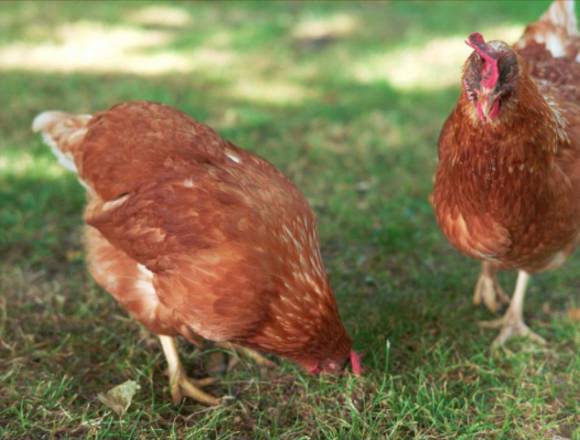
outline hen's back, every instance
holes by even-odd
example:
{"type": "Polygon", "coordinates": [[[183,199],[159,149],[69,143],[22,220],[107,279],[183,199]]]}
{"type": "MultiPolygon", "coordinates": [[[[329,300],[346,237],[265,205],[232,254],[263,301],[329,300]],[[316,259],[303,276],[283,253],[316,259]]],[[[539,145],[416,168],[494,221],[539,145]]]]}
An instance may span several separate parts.
{"type": "MultiPolygon", "coordinates": [[[[208,175],[218,180],[233,181],[251,192],[257,184],[266,184],[271,193],[267,198],[269,202],[275,193],[285,199],[303,198],[291,182],[267,161],[244,150],[225,140],[209,127],[192,119],[186,114],[169,106],[152,102],[134,101],[117,105],[108,110],[91,115],[75,115],[57,111],[44,112],[36,117],[33,123],[33,130],[42,133],[43,137],[66,168],[78,174],[80,179],[103,201],[115,200],[153,182],[182,177],[187,178],[208,175]]],[[[261,194],[255,194],[259,200],[261,194]]]]}
{"type": "Polygon", "coordinates": [[[527,26],[522,37],[515,45],[515,49],[527,62],[530,73],[538,82],[540,87],[551,94],[555,94],[576,101],[580,95],[577,90],[580,85],[580,39],[575,12],[574,0],[555,0],[539,20],[527,26]]]}
{"type": "Polygon", "coordinates": [[[516,43],[515,48],[527,63],[527,68],[542,93],[553,109],[563,129],[565,142],[561,142],[556,161],[571,180],[573,186],[580,191],[580,35],[578,31],[574,0],[555,0],[538,21],[528,25],[521,39],[516,43]]]}
{"type": "Polygon", "coordinates": [[[297,254],[301,246],[309,246],[317,241],[314,216],[305,198],[285,176],[267,161],[242,149],[223,139],[209,127],[166,105],[137,101],[121,104],[101,113],[80,116],[57,112],[45,112],[36,118],[33,126],[65,161],[89,190],[91,196],[85,215],[86,222],[100,231],[107,240],[138,262],[152,269],[167,268],[175,263],[166,260],[178,256],[187,256],[199,250],[235,244],[239,253],[272,252],[287,254],[291,247],[297,254]],[[299,234],[302,228],[308,229],[311,234],[299,234]]]}

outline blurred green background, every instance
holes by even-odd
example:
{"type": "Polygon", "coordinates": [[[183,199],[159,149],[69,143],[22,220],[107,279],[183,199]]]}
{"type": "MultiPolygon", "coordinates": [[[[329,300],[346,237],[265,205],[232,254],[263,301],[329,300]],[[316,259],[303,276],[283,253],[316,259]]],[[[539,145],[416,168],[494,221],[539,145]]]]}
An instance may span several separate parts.
{"type": "MultiPolygon", "coordinates": [[[[525,25],[544,12],[549,2],[490,1],[450,2],[27,2],[0,2],[0,426],[0,438],[283,438],[450,438],[579,438],[580,326],[566,317],[566,310],[579,305],[580,259],[575,255],[561,270],[533,277],[526,305],[528,324],[550,342],[546,349],[524,341],[513,341],[505,352],[492,354],[488,348],[495,334],[481,331],[475,323],[491,316],[470,303],[479,265],[455,252],[438,231],[428,200],[436,158],[436,138],[457,97],[462,63],[471,51],[463,42],[468,33],[479,30],[486,38],[515,42],[525,25]],[[164,361],[154,337],[139,327],[85,273],[81,239],[83,189],[30,130],[31,120],[39,111],[55,109],[87,114],[129,99],[150,99],[171,105],[214,127],[222,136],[272,161],[306,193],[318,215],[323,253],[347,328],[364,354],[367,373],[363,378],[311,378],[284,361],[277,371],[261,371],[247,362],[229,372],[211,392],[239,396],[227,407],[208,409],[189,401],[176,408],[170,404],[164,361]],[[142,385],[127,413],[119,418],[97,400],[96,395],[130,378],[142,385]]],[[[212,352],[201,354],[183,343],[185,366],[191,375],[202,375],[212,352]]],[[[501,278],[507,292],[513,287],[513,274],[501,278]]]]}

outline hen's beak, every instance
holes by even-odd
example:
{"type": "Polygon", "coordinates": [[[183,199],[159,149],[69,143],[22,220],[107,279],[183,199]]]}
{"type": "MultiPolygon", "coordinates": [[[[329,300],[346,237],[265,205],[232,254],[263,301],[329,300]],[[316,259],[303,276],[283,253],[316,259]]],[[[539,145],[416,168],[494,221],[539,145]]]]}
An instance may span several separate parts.
{"type": "Polygon", "coordinates": [[[498,95],[492,91],[488,93],[482,93],[478,101],[477,108],[479,117],[483,122],[492,120],[496,118],[499,114],[499,106],[498,95]]]}
{"type": "Polygon", "coordinates": [[[351,351],[350,354],[350,361],[353,373],[357,376],[358,376],[362,375],[363,371],[361,360],[361,356],[357,353],[355,351],[351,351]]]}

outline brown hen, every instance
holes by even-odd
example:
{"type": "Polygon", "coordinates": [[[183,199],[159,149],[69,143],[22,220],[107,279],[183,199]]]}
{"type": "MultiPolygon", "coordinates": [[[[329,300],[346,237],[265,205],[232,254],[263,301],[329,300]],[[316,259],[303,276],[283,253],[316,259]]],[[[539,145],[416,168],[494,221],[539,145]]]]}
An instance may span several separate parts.
{"type": "Polygon", "coordinates": [[[361,372],[357,356],[351,349],[351,341],[342,323],[320,254],[315,218],[305,198],[289,180],[271,164],[223,139],[211,129],[169,106],[149,102],[128,102],[96,115],[72,115],[60,112],[44,112],[34,120],[33,129],[41,132],[63,165],[75,172],[88,191],[85,240],[89,269],[95,280],[140,322],[159,337],[169,366],[172,397],[177,403],[184,394],[207,404],[217,404],[219,400],[197,388],[211,380],[197,382],[187,378],[179,360],[174,337],[180,334],[194,343],[200,338],[227,344],[238,344],[257,360],[264,360],[250,349],[262,350],[290,358],[312,372],[339,372],[351,358],[355,373],[361,372]]]}
{"type": "Polygon", "coordinates": [[[501,41],[485,41],[479,33],[471,34],[466,43],[475,50],[465,62],[462,81],[463,90],[456,106],[444,124],[439,140],[439,160],[432,199],[439,225],[452,244],[464,253],[483,261],[483,268],[475,290],[474,302],[483,301],[493,312],[507,298],[497,284],[496,273],[498,269],[514,269],[519,271],[515,292],[505,316],[498,320],[481,324],[487,327],[500,327],[501,331],[493,345],[501,345],[513,335],[529,336],[538,341],[544,340],[528,329],[523,320],[523,302],[529,274],[557,267],[565,261],[578,242],[580,234],[580,43],[572,1],[555,1],[539,21],[528,26],[522,38],[512,47],[501,41]]]}

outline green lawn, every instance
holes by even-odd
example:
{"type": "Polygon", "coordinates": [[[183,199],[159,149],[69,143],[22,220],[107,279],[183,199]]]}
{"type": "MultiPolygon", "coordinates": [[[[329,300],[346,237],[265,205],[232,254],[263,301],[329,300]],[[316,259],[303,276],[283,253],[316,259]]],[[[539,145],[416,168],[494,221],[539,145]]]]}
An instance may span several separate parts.
{"type": "MultiPolygon", "coordinates": [[[[548,2],[396,2],[192,3],[0,2],[0,438],[105,438],[352,439],[580,438],[580,326],[566,317],[566,309],[580,306],[580,258],[577,254],[560,270],[533,277],[525,310],[529,325],[550,342],[546,349],[522,340],[510,342],[507,350],[494,354],[488,348],[496,333],[480,330],[475,323],[492,315],[470,303],[479,265],[454,251],[437,228],[428,200],[436,158],[436,141],[441,125],[457,98],[461,63],[470,51],[462,42],[471,31],[481,31],[487,39],[511,37],[544,11],[548,2]],[[344,321],[364,359],[366,374],[361,378],[310,377],[285,361],[272,372],[242,361],[209,391],[238,396],[232,404],[211,410],[188,400],[178,407],[171,406],[163,356],[155,338],[130,319],[108,294],[97,287],[85,270],[80,236],[84,192],[73,176],[59,167],[50,152],[28,128],[35,114],[48,108],[91,113],[128,99],[151,99],[172,105],[215,127],[223,136],[277,164],[306,193],[318,215],[324,256],[344,321]],[[99,401],[96,395],[131,378],[141,385],[128,412],[120,418],[99,401]]],[[[202,375],[212,352],[198,353],[184,342],[181,352],[190,375],[202,375]]],[[[506,291],[513,287],[513,273],[501,276],[506,291]]]]}

